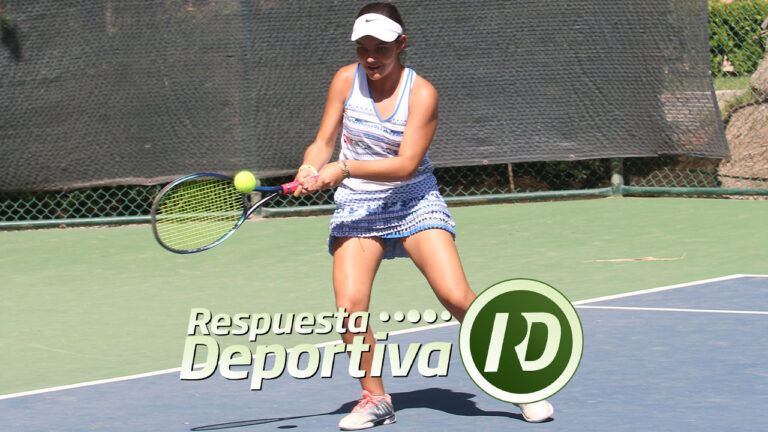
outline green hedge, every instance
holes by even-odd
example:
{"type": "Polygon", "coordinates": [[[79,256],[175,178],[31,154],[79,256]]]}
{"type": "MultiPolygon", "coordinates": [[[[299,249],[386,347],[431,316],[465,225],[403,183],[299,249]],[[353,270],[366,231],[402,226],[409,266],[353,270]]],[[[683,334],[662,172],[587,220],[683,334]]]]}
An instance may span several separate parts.
{"type": "Polygon", "coordinates": [[[719,1],[709,1],[709,19],[711,70],[714,76],[748,76],[752,74],[765,54],[765,40],[761,36],[761,25],[768,16],[768,1],[762,0],[738,0],[731,3],[723,3],[719,1]],[[734,68],[732,72],[723,71],[723,62],[725,55],[734,68]]]}

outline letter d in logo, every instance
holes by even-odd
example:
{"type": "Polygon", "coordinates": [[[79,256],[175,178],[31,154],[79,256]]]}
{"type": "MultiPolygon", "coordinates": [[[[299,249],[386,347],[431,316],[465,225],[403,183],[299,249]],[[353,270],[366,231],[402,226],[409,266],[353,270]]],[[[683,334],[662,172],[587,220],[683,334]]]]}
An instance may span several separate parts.
{"type": "Polygon", "coordinates": [[[560,343],[561,333],[561,328],[558,320],[554,315],[547,313],[522,313],[522,316],[526,319],[527,325],[526,337],[515,349],[523,371],[536,371],[544,368],[551,364],[557,354],[560,343]],[[537,360],[531,361],[525,361],[533,322],[539,322],[545,324],[547,329],[547,340],[543,354],[537,360]]]}
{"type": "MultiPolygon", "coordinates": [[[[521,313],[527,323],[526,337],[515,349],[523,371],[533,371],[542,369],[551,364],[557,353],[560,342],[561,327],[556,317],[548,313],[521,313]],[[531,361],[525,360],[528,349],[532,325],[535,321],[545,324],[547,331],[547,342],[543,353],[537,360],[531,361]]],[[[495,316],[484,372],[497,372],[505,337],[509,313],[497,313],[495,316]]]]}
{"type": "Polygon", "coordinates": [[[583,335],[580,321],[571,303],[556,289],[540,282],[527,279],[514,279],[497,284],[482,292],[471,305],[466,314],[460,330],[459,347],[463,363],[469,375],[482,390],[494,397],[511,403],[529,403],[548,398],[563,388],[575,373],[580,361],[583,347],[583,335]]]}

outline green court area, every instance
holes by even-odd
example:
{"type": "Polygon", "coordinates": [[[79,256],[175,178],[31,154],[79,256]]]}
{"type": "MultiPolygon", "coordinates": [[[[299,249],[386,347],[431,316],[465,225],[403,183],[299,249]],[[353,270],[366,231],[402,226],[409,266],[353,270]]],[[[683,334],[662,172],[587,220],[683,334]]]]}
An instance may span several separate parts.
{"type": "MultiPolygon", "coordinates": [[[[215,313],[318,313],[335,311],[331,283],[331,258],[326,251],[328,216],[262,219],[247,223],[229,240],[210,251],[191,255],[173,255],[155,243],[149,225],[0,232],[0,395],[179,367],[191,308],[206,308],[215,313]]],[[[767,202],[748,200],[663,198],[611,198],[583,200],[484,205],[450,208],[457,222],[457,243],[470,282],[477,292],[499,281],[512,278],[535,278],[559,288],[571,301],[733,274],[765,274],[768,255],[767,202]]],[[[441,309],[425,281],[408,259],[384,262],[375,282],[371,313],[441,309]]],[[[336,340],[337,335],[266,335],[257,342],[288,345],[336,340]]],[[[391,323],[387,327],[381,326],[373,330],[392,330],[406,327],[405,323],[391,323]]]]}

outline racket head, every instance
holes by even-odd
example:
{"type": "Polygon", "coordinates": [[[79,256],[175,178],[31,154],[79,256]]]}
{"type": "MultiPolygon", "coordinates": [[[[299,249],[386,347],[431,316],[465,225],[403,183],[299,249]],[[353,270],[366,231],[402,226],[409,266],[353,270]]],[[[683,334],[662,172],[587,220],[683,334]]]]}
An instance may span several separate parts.
{"type": "Polygon", "coordinates": [[[235,190],[231,177],[213,173],[199,173],[183,177],[172,182],[163,188],[153,202],[151,213],[151,223],[155,237],[159,244],[169,251],[182,254],[199,252],[212,248],[226,239],[246,220],[249,203],[248,195],[235,190]]]}

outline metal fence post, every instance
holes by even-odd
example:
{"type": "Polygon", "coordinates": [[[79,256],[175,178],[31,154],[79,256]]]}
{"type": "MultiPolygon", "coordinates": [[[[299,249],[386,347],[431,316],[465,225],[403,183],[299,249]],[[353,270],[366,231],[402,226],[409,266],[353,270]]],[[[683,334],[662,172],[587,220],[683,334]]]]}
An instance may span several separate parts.
{"type": "Polygon", "coordinates": [[[620,158],[614,158],[610,160],[611,172],[611,191],[613,196],[621,196],[624,184],[623,169],[623,160],[620,158]]]}

